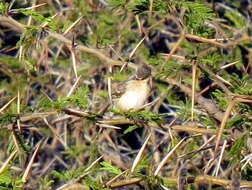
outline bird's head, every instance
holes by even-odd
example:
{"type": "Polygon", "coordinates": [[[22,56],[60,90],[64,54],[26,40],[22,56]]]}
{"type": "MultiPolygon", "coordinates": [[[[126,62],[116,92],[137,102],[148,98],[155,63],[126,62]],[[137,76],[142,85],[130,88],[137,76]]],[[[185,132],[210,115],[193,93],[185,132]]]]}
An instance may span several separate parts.
{"type": "Polygon", "coordinates": [[[151,69],[148,65],[144,64],[141,64],[138,68],[137,70],[136,77],[137,80],[142,80],[146,79],[151,76],[151,69]]]}

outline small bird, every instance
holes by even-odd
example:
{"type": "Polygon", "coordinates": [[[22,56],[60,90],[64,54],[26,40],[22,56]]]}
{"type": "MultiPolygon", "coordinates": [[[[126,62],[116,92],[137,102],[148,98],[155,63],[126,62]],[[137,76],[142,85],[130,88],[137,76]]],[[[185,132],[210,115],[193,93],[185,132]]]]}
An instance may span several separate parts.
{"type": "Polygon", "coordinates": [[[125,91],[116,103],[116,107],[121,110],[124,111],[135,111],[141,108],[147,100],[149,96],[151,87],[150,83],[151,75],[151,69],[148,65],[144,64],[141,64],[138,68],[135,76],[133,76],[131,80],[127,81],[125,89],[125,91]]]}

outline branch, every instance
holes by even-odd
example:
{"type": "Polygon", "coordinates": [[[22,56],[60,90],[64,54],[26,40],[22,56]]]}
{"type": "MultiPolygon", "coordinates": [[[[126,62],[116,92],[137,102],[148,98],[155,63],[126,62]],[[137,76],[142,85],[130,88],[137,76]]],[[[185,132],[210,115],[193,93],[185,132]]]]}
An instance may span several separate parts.
{"type": "MultiPolygon", "coordinates": [[[[202,106],[209,114],[217,120],[221,122],[224,116],[224,113],[220,110],[219,109],[214,101],[203,97],[204,96],[199,95],[199,93],[196,93],[195,98],[196,102],[202,106]]],[[[191,88],[183,84],[182,84],[178,81],[174,79],[168,78],[166,78],[165,81],[166,82],[170,83],[172,85],[180,87],[180,88],[186,95],[190,96],[192,95],[191,90],[191,88]]]]}

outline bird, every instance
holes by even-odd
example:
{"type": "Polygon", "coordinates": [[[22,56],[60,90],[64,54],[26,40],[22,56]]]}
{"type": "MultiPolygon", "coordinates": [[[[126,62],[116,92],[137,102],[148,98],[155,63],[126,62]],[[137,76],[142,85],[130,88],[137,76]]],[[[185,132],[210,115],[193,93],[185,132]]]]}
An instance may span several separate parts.
{"type": "Polygon", "coordinates": [[[116,103],[116,108],[117,108],[122,111],[136,111],[142,108],[142,107],[146,102],[150,94],[151,86],[151,68],[146,64],[142,64],[138,66],[136,74],[127,81],[125,85],[125,90],[122,94],[121,96],[116,103]]]}

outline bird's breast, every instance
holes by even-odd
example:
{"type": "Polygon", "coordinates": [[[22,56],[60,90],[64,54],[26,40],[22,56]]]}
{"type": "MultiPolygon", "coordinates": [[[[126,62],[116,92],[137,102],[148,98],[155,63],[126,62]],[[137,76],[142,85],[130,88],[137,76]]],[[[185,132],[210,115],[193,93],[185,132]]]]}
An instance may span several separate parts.
{"type": "Polygon", "coordinates": [[[149,95],[149,91],[150,91],[148,83],[145,81],[141,82],[143,83],[137,82],[132,82],[128,84],[125,92],[119,99],[117,103],[117,107],[122,110],[124,111],[128,111],[132,109],[137,109],[142,107],[140,106],[143,106],[147,99],[149,95]]]}

